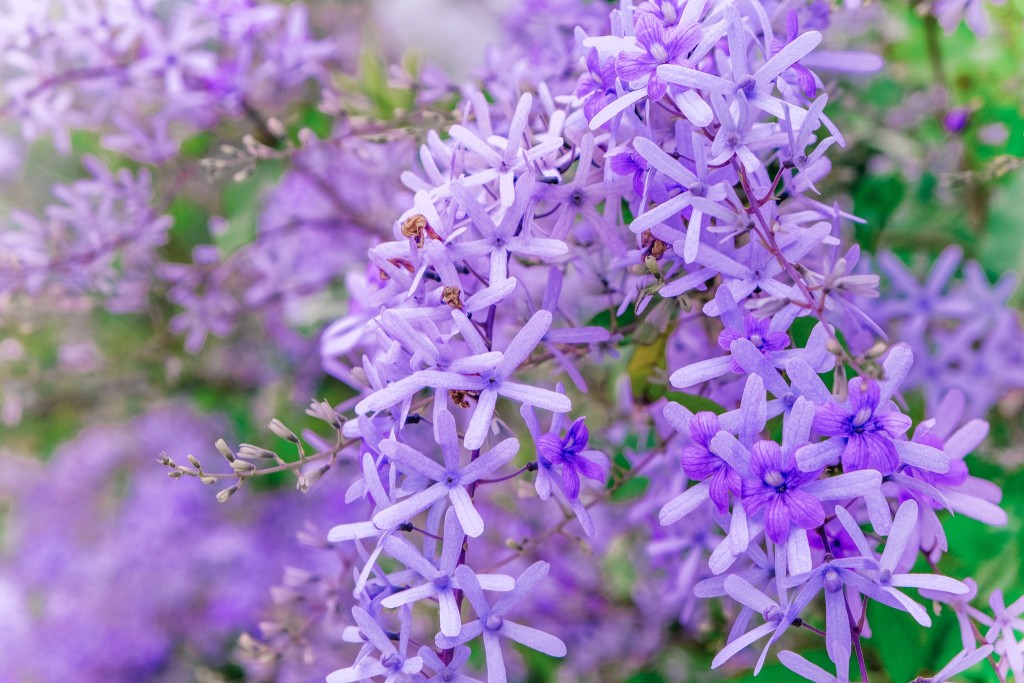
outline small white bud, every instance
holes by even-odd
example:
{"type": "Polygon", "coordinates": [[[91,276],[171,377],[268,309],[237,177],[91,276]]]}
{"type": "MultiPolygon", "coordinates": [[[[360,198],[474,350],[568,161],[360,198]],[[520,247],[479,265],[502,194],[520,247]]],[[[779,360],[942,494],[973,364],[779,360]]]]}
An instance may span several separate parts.
{"type": "Polygon", "coordinates": [[[299,439],[295,434],[278,419],[274,417],[267,426],[273,433],[281,438],[288,440],[294,443],[298,443],[299,439]]]}
{"type": "Polygon", "coordinates": [[[217,493],[216,498],[218,502],[223,503],[229,500],[232,495],[238,490],[237,483],[236,485],[223,489],[217,493]]]}
{"type": "Polygon", "coordinates": [[[234,454],[228,446],[224,439],[218,439],[215,444],[216,449],[230,462],[235,458],[234,454]]]}

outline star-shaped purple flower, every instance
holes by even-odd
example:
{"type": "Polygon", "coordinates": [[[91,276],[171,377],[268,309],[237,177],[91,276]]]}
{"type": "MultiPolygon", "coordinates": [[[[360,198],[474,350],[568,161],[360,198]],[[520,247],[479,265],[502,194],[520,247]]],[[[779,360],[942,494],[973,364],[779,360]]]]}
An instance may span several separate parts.
{"type": "Polygon", "coordinates": [[[608,464],[606,456],[598,450],[586,450],[589,440],[589,432],[585,423],[585,418],[581,417],[572,424],[563,438],[551,431],[542,435],[537,442],[538,457],[543,458],[552,465],[561,465],[563,488],[567,496],[572,499],[578,498],[580,490],[580,475],[599,482],[604,482],[607,475],[608,464]]]}
{"type": "Polygon", "coordinates": [[[508,438],[464,467],[460,467],[459,445],[455,422],[450,412],[443,410],[438,413],[440,445],[444,456],[444,466],[411,447],[394,439],[382,441],[379,450],[403,471],[423,476],[435,483],[420,491],[375,514],[372,521],[379,529],[388,529],[407,521],[447,495],[450,499],[464,532],[471,537],[478,537],[484,530],[483,520],[474,506],[467,487],[499,468],[514,457],[519,449],[519,440],[508,438]]]}
{"type": "Polygon", "coordinates": [[[700,26],[692,23],[684,24],[668,29],[657,18],[650,14],[643,14],[638,18],[635,29],[636,39],[643,51],[621,53],[616,62],[616,70],[620,78],[627,83],[646,79],[648,97],[653,101],[660,100],[665,94],[668,85],[657,73],[658,66],[669,64],[682,64],[700,41],[702,34],[700,26]]]}

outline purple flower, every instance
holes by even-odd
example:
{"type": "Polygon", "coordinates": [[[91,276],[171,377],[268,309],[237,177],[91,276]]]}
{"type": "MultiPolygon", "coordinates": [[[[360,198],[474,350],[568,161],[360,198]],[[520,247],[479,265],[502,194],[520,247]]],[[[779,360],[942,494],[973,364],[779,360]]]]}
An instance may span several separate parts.
{"type": "Polygon", "coordinates": [[[372,394],[356,405],[356,413],[363,414],[384,409],[406,400],[424,387],[480,393],[477,405],[463,441],[467,449],[474,450],[482,446],[488,433],[499,395],[526,404],[557,412],[569,412],[572,403],[565,395],[548,390],[508,381],[514,372],[529,356],[550,328],[552,317],[550,312],[542,310],[535,313],[510,342],[504,353],[487,352],[472,327],[467,334],[477,346],[478,355],[456,360],[450,370],[420,370],[372,394]]]}
{"type": "Polygon", "coordinates": [[[406,444],[393,439],[382,441],[379,449],[402,470],[425,477],[435,483],[420,491],[375,514],[372,521],[379,529],[390,529],[406,521],[448,495],[464,532],[471,537],[478,537],[484,531],[484,523],[468,492],[467,487],[496,470],[513,458],[519,450],[519,442],[513,438],[506,439],[464,467],[460,466],[458,435],[454,419],[446,409],[437,414],[440,444],[444,457],[444,466],[406,444]]]}
{"type": "MultiPolygon", "coordinates": [[[[771,329],[772,318],[758,318],[748,314],[743,317],[743,330],[730,327],[725,327],[718,337],[718,346],[726,351],[731,351],[732,343],[739,339],[747,339],[764,357],[770,357],[772,353],[785,349],[790,343],[789,335],[785,332],[771,329]]],[[[742,373],[743,369],[734,360],[732,371],[738,373],[742,373]]]]}
{"type": "Polygon", "coordinates": [[[500,638],[507,638],[552,657],[563,657],[566,653],[566,646],[560,639],[543,631],[508,620],[504,615],[532,592],[537,583],[547,575],[550,566],[545,562],[536,562],[525,570],[515,583],[515,588],[492,606],[488,603],[474,573],[462,564],[456,571],[456,575],[477,616],[475,621],[464,625],[459,637],[451,638],[439,633],[435,640],[438,647],[453,648],[477,637],[482,636],[486,657],[489,683],[506,683],[506,674],[500,638]]]}
{"type": "MultiPolygon", "coordinates": [[[[770,53],[773,57],[780,53],[785,46],[793,42],[800,35],[798,13],[794,10],[790,10],[786,16],[786,35],[784,40],[776,36],[772,41],[770,53]]],[[[793,72],[803,94],[809,99],[815,96],[817,87],[814,75],[806,67],[794,62],[787,71],[793,72]]]]}
{"type": "Polygon", "coordinates": [[[910,418],[895,410],[886,410],[885,406],[880,406],[882,396],[878,382],[857,377],[849,382],[849,404],[826,403],[818,408],[814,423],[815,430],[826,436],[846,439],[841,456],[844,470],[849,471],[868,469],[876,469],[884,475],[890,474],[896,470],[900,460],[893,440],[908,430],[911,424],[910,418]]]}
{"type": "Polygon", "coordinates": [[[636,39],[643,52],[625,52],[620,54],[616,62],[616,70],[620,78],[629,83],[646,79],[647,94],[651,101],[659,100],[666,94],[666,82],[658,75],[657,68],[664,64],[682,64],[700,41],[702,34],[700,26],[696,24],[681,24],[668,30],[654,15],[645,13],[639,16],[635,27],[636,39]]]}
{"type": "Polygon", "coordinates": [[[708,494],[720,511],[727,510],[730,492],[736,495],[741,494],[742,484],[740,474],[731,465],[710,449],[712,439],[723,429],[720,420],[713,412],[697,412],[689,422],[689,431],[692,445],[685,447],[682,452],[681,463],[683,470],[690,479],[708,483],[708,494]]]}
{"type": "Polygon", "coordinates": [[[356,606],[351,611],[362,637],[381,654],[378,660],[365,655],[355,666],[335,671],[327,676],[327,683],[353,683],[370,679],[380,676],[384,677],[389,681],[412,676],[421,670],[424,661],[419,657],[406,658],[405,654],[408,645],[410,620],[407,612],[403,614],[399,648],[395,647],[386,633],[364,608],[356,606]]]}
{"type": "Polygon", "coordinates": [[[418,653],[423,662],[425,670],[434,672],[434,675],[426,679],[428,683],[481,683],[477,680],[461,672],[466,665],[472,653],[468,646],[459,646],[455,648],[450,662],[446,663],[442,661],[434,650],[427,646],[422,646],[418,653]]]}
{"type": "Polygon", "coordinates": [[[754,514],[763,510],[766,536],[775,543],[783,543],[789,537],[791,525],[802,529],[812,529],[824,524],[825,514],[821,502],[813,496],[801,490],[803,486],[817,479],[819,472],[804,472],[799,469],[792,453],[784,454],[780,445],[771,441],[760,441],[755,444],[751,451],[750,469],[755,478],[743,480],[742,497],[748,513],[754,514]]]}
{"type": "Polygon", "coordinates": [[[586,60],[587,72],[581,76],[576,87],[575,95],[583,101],[583,111],[589,122],[600,110],[615,100],[617,94],[615,62],[614,58],[608,58],[602,62],[597,49],[592,49],[587,52],[586,60]]]}
{"type": "Polygon", "coordinates": [[[611,171],[617,175],[632,177],[632,187],[637,196],[642,196],[644,188],[644,176],[648,168],[647,160],[636,150],[625,152],[620,152],[609,157],[611,171]]]}
{"type": "Polygon", "coordinates": [[[603,483],[607,476],[608,462],[606,456],[598,450],[586,450],[589,439],[589,432],[585,423],[585,418],[581,417],[572,424],[563,438],[552,432],[542,435],[537,442],[538,460],[542,458],[552,465],[561,465],[563,488],[570,500],[578,498],[580,490],[580,475],[603,483]]]}
{"type": "MultiPolygon", "coordinates": [[[[457,517],[450,508],[445,517],[444,532],[441,554],[436,566],[428,560],[408,541],[394,535],[388,536],[384,541],[384,551],[421,576],[426,582],[399,592],[384,599],[381,603],[384,608],[393,609],[431,597],[436,598],[439,605],[440,631],[446,636],[457,637],[462,627],[458,606],[454,592],[460,588],[455,574],[465,537],[457,517]]],[[[484,589],[495,591],[510,591],[515,586],[512,577],[498,574],[477,574],[476,579],[484,589]]]]}
{"type": "Polygon", "coordinates": [[[907,374],[912,363],[912,355],[907,347],[897,346],[888,355],[883,365],[884,379],[879,382],[872,379],[856,378],[849,382],[849,400],[842,404],[831,401],[818,406],[813,428],[830,439],[801,448],[796,457],[802,469],[812,470],[827,466],[841,460],[844,470],[877,469],[883,476],[894,473],[901,463],[940,473],[949,471],[948,458],[939,450],[928,445],[896,439],[910,427],[911,420],[900,412],[889,400],[907,374]]]}

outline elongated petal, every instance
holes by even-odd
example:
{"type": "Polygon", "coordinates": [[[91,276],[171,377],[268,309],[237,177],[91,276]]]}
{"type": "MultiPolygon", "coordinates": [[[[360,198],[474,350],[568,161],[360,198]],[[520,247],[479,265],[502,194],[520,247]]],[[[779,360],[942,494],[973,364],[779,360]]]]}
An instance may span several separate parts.
{"type": "Polygon", "coordinates": [[[488,683],[507,683],[507,676],[499,637],[494,632],[488,631],[484,631],[483,638],[487,670],[487,679],[488,683]]]}
{"type": "Polygon", "coordinates": [[[662,507],[659,513],[659,520],[662,526],[674,523],[694,510],[701,504],[710,498],[710,480],[706,480],[693,486],[674,498],[662,507]]]}
{"type": "Polygon", "coordinates": [[[483,631],[483,627],[479,619],[469,623],[463,624],[457,637],[450,637],[446,636],[442,633],[438,633],[435,638],[435,643],[439,649],[448,649],[457,647],[478,637],[483,631]]]}
{"type": "Polygon", "coordinates": [[[676,196],[636,217],[630,225],[630,230],[636,233],[641,233],[658,225],[670,218],[679,216],[683,209],[690,205],[691,196],[688,192],[676,196]]]}
{"type": "Polygon", "coordinates": [[[450,637],[455,637],[459,635],[462,627],[460,612],[453,591],[450,589],[438,592],[440,632],[444,635],[450,637]]]}
{"type": "Polygon", "coordinates": [[[409,520],[445,496],[447,492],[447,488],[445,484],[439,482],[411,496],[400,501],[394,505],[381,511],[374,515],[373,522],[379,529],[385,530],[393,528],[398,525],[409,520]]]}
{"type": "Polygon", "coordinates": [[[844,449],[844,445],[841,439],[834,438],[822,442],[808,445],[796,450],[796,459],[800,469],[806,472],[816,471],[833,464],[838,461],[840,455],[844,449]]]}
{"type": "Polygon", "coordinates": [[[621,96],[601,110],[592,118],[589,124],[590,130],[596,131],[608,122],[643,99],[647,97],[647,89],[645,87],[638,90],[627,93],[621,96]]]}
{"type": "Polygon", "coordinates": [[[908,346],[902,344],[892,347],[883,363],[883,377],[879,383],[881,391],[880,396],[881,404],[885,404],[894,394],[909,372],[913,362],[913,353],[908,346]]]}
{"type": "Polygon", "coordinates": [[[552,412],[559,413],[569,412],[572,408],[572,402],[565,394],[550,390],[513,382],[505,381],[500,384],[498,391],[501,395],[511,400],[552,412]]]}
{"type": "Polygon", "coordinates": [[[458,517],[461,526],[466,535],[475,538],[480,536],[484,530],[484,521],[474,506],[467,490],[462,486],[453,486],[448,492],[450,499],[458,517]]]}
{"type": "Polygon", "coordinates": [[[890,572],[895,571],[897,563],[903,555],[910,540],[914,537],[917,524],[919,511],[917,502],[912,499],[908,499],[901,504],[897,512],[880,561],[880,566],[890,572]]]}
{"type": "Polygon", "coordinates": [[[899,587],[922,588],[941,591],[957,595],[963,595],[970,592],[970,588],[961,581],[948,577],[929,574],[896,574],[891,577],[891,585],[899,587]]]}
{"type": "Polygon", "coordinates": [[[564,657],[567,652],[564,642],[552,635],[540,630],[510,621],[505,620],[499,633],[504,636],[530,648],[553,657],[564,657]]]}
{"type": "Polygon", "coordinates": [[[735,655],[751,644],[764,637],[770,634],[777,628],[777,624],[769,622],[762,624],[732,641],[725,646],[715,657],[712,662],[711,668],[715,669],[723,664],[735,655]]]}
{"type": "Polygon", "coordinates": [[[710,450],[725,461],[742,476],[748,476],[750,471],[750,454],[734,436],[726,432],[722,431],[714,436],[710,445],[710,450]]]}
{"type": "Polygon", "coordinates": [[[469,450],[475,450],[482,447],[490,430],[492,420],[498,396],[498,390],[491,388],[487,388],[480,393],[477,404],[464,436],[464,447],[469,450]]]}
{"type": "Polygon", "coordinates": [[[826,614],[826,648],[831,660],[838,665],[842,663],[848,664],[851,652],[851,631],[844,590],[832,592],[825,590],[826,614]]]}
{"type": "Polygon", "coordinates": [[[502,574],[477,574],[477,578],[480,585],[483,589],[491,591],[505,592],[513,590],[515,583],[514,579],[510,576],[502,574]]]}
{"type": "Polygon", "coordinates": [[[731,371],[732,361],[729,356],[723,356],[693,363],[674,372],[670,377],[670,381],[673,386],[679,388],[687,388],[695,385],[724,375],[731,371]]]}
{"type": "Polygon", "coordinates": [[[789,669],[795,673],[815,683],[839,683],[839,679],[834,675],[829,673],[820,667],[810,662],[801,656],[791,651],[781,651],[778,655],[779,660],[789,669]]]}
{"type": "Polygon", "coordinates": [[[518,452],[520,444],[516,438],[509,438],[504,440],[461,470],[460,477],[461,484],[466,485],[486,476],[499,468],[513,458],[518,452]]]}
{"type": "Polygon", "coordinates": [[[408,568],[414,570],[422,576],[429,579],[433,577],[437,570],[435,566],[423,556],[415,546],[407,540],[395,535],[389,535],[383,542],[383,548],[385,553],[401,562],[408,568]]]}
{"type": "Polygon", "coordinates": [[[928,445],[910,441],[895,441],[895,448],[901,462],[922,469],[938,473],[945,473],[949,471],[949,460],[947,455],[940,450],[928,445]]]}
{"type": "Polygon", "coordinates": [[[520,365],[525,361],[540,342],[544,335],[551,326],[552,316],[550,312],[545,310],[540,310],[535,313],[519,331],[510,343],[504,352],[504,358],[497,368],[498,376],[507,377],[520,365]]]}
{"type": "Polygon", "coordinates": [[[426,477],[431,480],[436,481],[443,479],[445,475],[445,468],[418,451],[405,444],[390,438],[380,443],[378,450],[399,465],[400,469],[426,477]]]}
{"type": "Polygon", "coordinates": [[[836,516],[853,541],[856,547],[863,557],[874,557],[874,554],[860,526],[846,508],[840,505],[835,507],[835,512],[836,516]]]}
{"type": "Polygon", "coordinates": [[[821,500],[839,500],[861,496],[866,494],[873,489],[881,487],[882,479],[880,473],[875,470],[861,470],[835,476],[825,479],[817,480],[803,486],[801,490],[813,495],[821,500]]]}
{"type": "MultiPolygon", "coordinates": [[[[789,388],[773,364],[749,339],[740,338],[731,342],[729,350],[734,360],[748,373],[755,373],[761,377],[767,389],[775,396],[780,398],[790,392],[789,388]]],[[[718,291],[728,291],[728,288],[723,287],[718,291]]]]}
{"type": "Polygon", "coordinates": [[[352,614],[361,633],[379,652],[386,654],[397,654],[396,648],[374,619],[361,607],[355,606],[352,610],[352,614]]]}
{"type": "Polygon", "coordinates": [[[658,75],[665,81],[671,84],[723,94],[731,94],[735,91],[736,87],[732,81],[687,67],[675,65],[662,65],[657,70],[658,75]]]}
{"type": "Polygon", "coordinates": [[[822,35],[816,31],[808,31],[789,43],[763,65],[754,75],[759,85],[768,83],[775,80],[780,74],[813,50],[822,41],[822,35]]]}
{"type": "Polygon", "coordinates": [[[488,352],[486,353],[465,357],[453,360],[448,367],[448,371],[457,373],[469,375],[481,373],[491,370],[500,364],[503,358],[503,354],[499,352],[488,352]]]}
{"type": "Polygon", "coordinates": [[[425,599],[434,595],[437,591],[433,583],[428,581],[428,582],[391,595],[381,601],[381,605],[388,609],[397,609],[398,607],[425,599]]]}
{"type": "Polygon", "coordinates": [[[638,137],[633,140],[634,148],[652,167],[675,181],[684,188],[696,182],[698,178],[690,170],[686,168],[677,160],[667,154],[658,144],[647,138],[638,137]]]}
{"type": "Polygon", "coordinates": [[[364,538],[379,536],[382,530],[369,521],[337,525],[328,532],[327,540],[332,543],[347,541],[364,538]]]}
{"type": "Polygon", "coordinates": [[[760,614],[764,614],[769,608],[778,607],[777,603],[752,585],[745,579],[737,575],[730,575],[725,578],[724,585],[725,592],[736,601],[752,609],[760,614]]]}

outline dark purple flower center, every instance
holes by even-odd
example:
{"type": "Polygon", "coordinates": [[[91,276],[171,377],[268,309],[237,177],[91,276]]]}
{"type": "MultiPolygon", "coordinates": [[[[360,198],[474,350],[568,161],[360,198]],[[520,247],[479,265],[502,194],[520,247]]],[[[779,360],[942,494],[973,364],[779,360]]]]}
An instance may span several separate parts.
{"type": "Polygon", "coordinates": [[[494,631],[498,631],[503,627],[504,621],[500,615],[492,614],[485,619],[484,626],[487,630],[494,631]]]}

